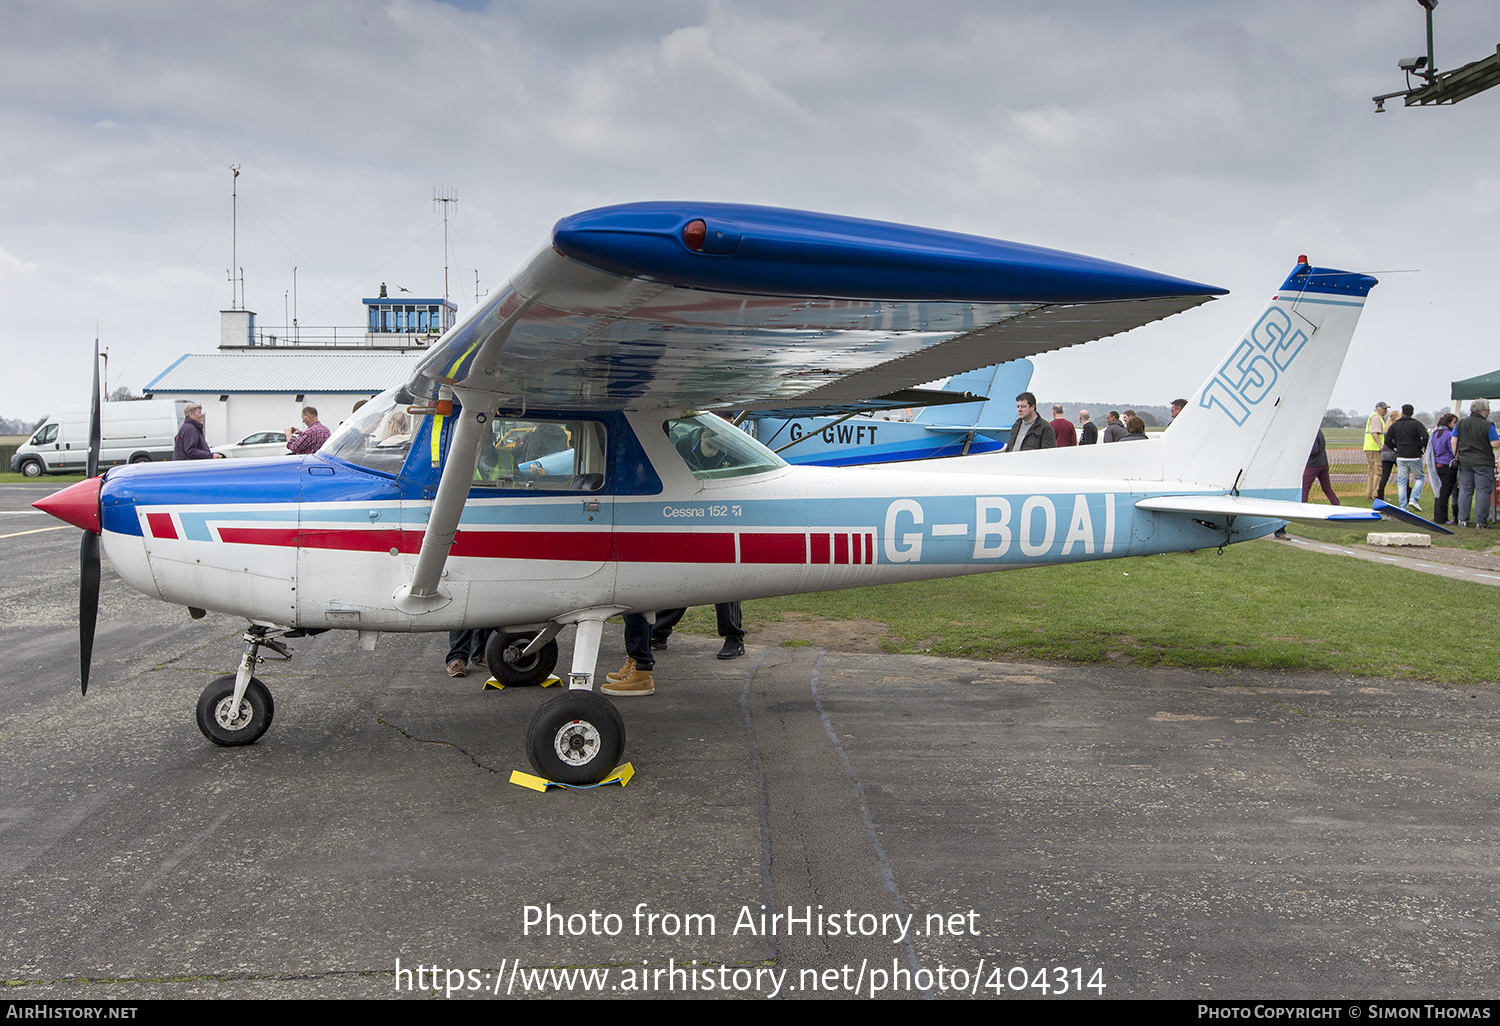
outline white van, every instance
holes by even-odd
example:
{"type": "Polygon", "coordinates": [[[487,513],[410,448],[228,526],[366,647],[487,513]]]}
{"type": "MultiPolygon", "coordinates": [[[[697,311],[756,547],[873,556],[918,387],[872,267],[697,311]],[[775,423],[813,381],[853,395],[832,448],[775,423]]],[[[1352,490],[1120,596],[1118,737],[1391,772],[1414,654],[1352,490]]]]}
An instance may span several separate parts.
{"type": "MultiPolygon", "coordinates": [[[[184,410],[190,404],[185,400],[141,400],[103,403],[101,410],[102,445],[98,467],[103,469],[121,464],[171,460],[177,431],[184,419],[184,410]]],[[[87,407],[80,409],[68,408],[49,418],[11,457],[11,471],[38,478],[44,474],[79,472],[86,470],[89,445],[90,413],[87,407]]]]}

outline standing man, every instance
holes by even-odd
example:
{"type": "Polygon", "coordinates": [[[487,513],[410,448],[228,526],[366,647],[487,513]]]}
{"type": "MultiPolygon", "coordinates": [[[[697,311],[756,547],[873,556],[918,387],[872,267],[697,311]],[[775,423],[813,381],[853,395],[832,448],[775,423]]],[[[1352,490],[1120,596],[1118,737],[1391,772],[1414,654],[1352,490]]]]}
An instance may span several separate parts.
{"type": "MultiPolygon", "coordinates": [[[[600,692],[615,697],[646,697],[654,694],[654,650],[664,650],[674,626],[681,620],[686,608],[656,611],[653,624],[644,613],[626,613],[624,619],[627,660],[621,669],[607,674],[600,692]]],[[[740,601],[716,604],[719,634],[725,641],[716,658],[728,660],[745,655],[740,601]]]]}
{"type": "Polygon", "coordinates": [[[1055,433],[1050,423],[1041,419],[1036,409],[1035,396],[1029,392],[1024,392],[1016,397],[1017,419],[1011,428],[1006,452],[1056,448],[1057,444],[1055,433]]]}
{"type": "Polygon", "coordinates": [[[485,651],[492,629],[485,628],[454,631],[449,631],[450,645],[446,665],[447,672],[450,677],[460,678],[466,677],[468,665],[485,666],[485,651]]]}
{"type": "Polygon", "coordinates": [[[1364,435],[1363,448],[1367,464],[1367,501],[1376,498],[1382,472],[1380,452],[1382,448],[1388,408],[1384,402],[1379,402],[1375,405],[1374,412],[1367,420],[1364,435]]]}
{"type": "Polygon", "coordinates": [[[1187,400],[1183,398],[1179,398],[1173,400],[1170,406],[1171,418],[1175,420],[1187,404],[1187,400]]]}
{"type": "MultiPolygon", "coordinates": [[[[715,605],[718,635],[725,641],[716,658],[723,660],[737,658],[745,654],[743,641],[745,633],[742,624],[741,602],[719,603],[715,605]]],[[[673,630],[687,610],[682,608],[657,611],[651,631],[650,646],[652,650],[665,650],[673,630]]]]}
{"type": "Polygon", "coordinates": [[[204,429],[205,414],[201,405],[191,404],[184,409],[185,418],[174,439],[174,448],[172,457],[173,461],[224,458],[222,454],[212,452],[206,444],[204,429]]]}
{"type": "Polygon", "coordinates": [[[303,428],[289,427],[285,432],[288,450],[292,454],[303,454],[316,452],[330,436],[330,430],[318,421],[318,411],[309,405],[302,409],[302,420],[303,428]]]}
{"type": "Polygon", "coordinates": [[[1078,442],[1073,425],[1064,415],[1062,405],[1055,403],[1052,407],[1054,418],[1050,423],[1055,435],[1057,447],[1077,446],[1078,442]]]}
{"type": "Polygon", "coordinates": [[[1106,426],[1103,432],[1101,443],[1107,443],[1116,442],[1124,438],[1127,433],[1125,426],[1121,423],[1119,413],[1115,411],[1109,411],[1106,417],[1106,426]]]}
{"type": "Polygon", "coordinates": [[[1424,481],[1423,458],[1429,439],[1428,431],[1422,423],[1414,417],[1414,408],[1412,404],[1404,404],[1401,409],[1401,418],[1390,425],[1386,434],[1386,445],[1396,452],[1396,465],[1398,506],[1413,508],[1420,513],[1420,496],[1424,481]]]}
{"type": "Polygon", "coordinates": [[[1494,450],[1500,449],[1500,434],[1488,419],[1490,408],[1487,399],[1471,402],[1471,414],[1459,422],[1456,433],[1459,489],[1458,525],[1488,529],[1490,503],[1495,483],[1495,463],[1494,450]],[[1471,505],[1474,518],[1470,521],[1471,505]]]}
{"type": "Polygon", "coordinates": [[[1315,481],[1319,484],[1330,505],[1341,504],[1331,484],[1329,461],[1326,448],[1326,438],[1320,427],[1318,431],[1303,473],[1301,502],[1308,503],[1311,486],[1315,481]]]}
{"type": "Polygon", "coordinates": [[[651,640],[653,626],[644,613],[628,613],[623,617],[624,622],[627,659],[621,670],[609,673],[600,689],[602,693],[617,697],[646,697],[654,694],[654,661],[651,640]]]}
{"type": "Polygon", "coordinates": [[[1098,428],[1091,423],[1089,410],[1081,409],[1079,413],[1079,419],[1078,436],[1080,445],[1089,445],[1098,443],[1098,428]]]}

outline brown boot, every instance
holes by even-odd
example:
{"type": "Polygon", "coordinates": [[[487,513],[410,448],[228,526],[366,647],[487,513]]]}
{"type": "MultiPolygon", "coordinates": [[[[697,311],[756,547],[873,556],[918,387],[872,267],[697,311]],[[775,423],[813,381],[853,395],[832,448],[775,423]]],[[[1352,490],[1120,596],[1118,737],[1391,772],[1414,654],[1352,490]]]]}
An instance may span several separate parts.
{"type": "Polygon", "coordinates": [[[633,670],[629,675],[619,680],[611,680],[600,688],[602,693],[616,697],[639,696],[648,696],[654,694],[654,681],[650,671],[633,670]]]}
{"type": "Polygon", "coordinates": [[[611,682],[617,682],[625,679],[635,672],[636,664],[634,658],[628,658],[620,671],[611,672],[606,675],[606,679],[611,682]]]}

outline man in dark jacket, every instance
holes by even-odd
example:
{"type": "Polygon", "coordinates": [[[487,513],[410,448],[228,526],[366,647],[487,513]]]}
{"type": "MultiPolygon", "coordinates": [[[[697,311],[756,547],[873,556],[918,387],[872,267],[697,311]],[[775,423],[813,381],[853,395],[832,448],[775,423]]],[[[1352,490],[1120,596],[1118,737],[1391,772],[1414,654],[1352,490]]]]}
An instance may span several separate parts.
{"type": "Polygon", "coordinates": [[[1385,437],[1385,445],[1396,452],[1397,493],[1398,505],[1420,511],[1420,497],[1424,481],[1423,458],[1429,439],[1428,431],[1422,423],[1414,417],[1414,406],[1405,403],[1402,407],[1402,417],[1388,427],[1385,437]]]}
{"type": "Polygon", "coordinates": [[[1127,433],[1125,425],[1121,422],[1119,412],[1110,410],[1106,416],[1106,426],[1101,435],[1100,443],[1109,443],[1121,441],[1127,433]]]}
{"type": "Polygon", "coordinates": [[[1057,443],[1053,427],[1037,413],[1035,396],[1029,392],[1023,392],[1015,398],[1018,418],[1011,429],[1006,450],[1008,452],[1049,448],[1056,448],[1057,443]]]}
{"type": "Polygon", "coordinates": [[[1475,400],[1470,406],[1471,414],[1459,422],[1456,433],[1456,455],[1459,466],[1459,499],[1458,524],[1487,530],[1490,511],[1490,499],[1495,483],[1495,449],[1500,448],[1500,435],[1489,420],[1490,406],[1486,400],[1475,400]]]}
{"type": "Polygon", "coordinates": [[[1091,422],[1089,411],[1085,410],[1079,410],[1079,425],[1077,431],[1080,445],[1090,445],[1098,443],[1099,429],[1091,422]]]}
{"type": "Polygon", "coordinates": [[[213,453],[206,444],[204,432],[204,413],[201,405],[194,404],[188,406],[184,411],[185,419],[175,437],[172,460],[188,460],[222,458],[222,454],[213,453]]]}

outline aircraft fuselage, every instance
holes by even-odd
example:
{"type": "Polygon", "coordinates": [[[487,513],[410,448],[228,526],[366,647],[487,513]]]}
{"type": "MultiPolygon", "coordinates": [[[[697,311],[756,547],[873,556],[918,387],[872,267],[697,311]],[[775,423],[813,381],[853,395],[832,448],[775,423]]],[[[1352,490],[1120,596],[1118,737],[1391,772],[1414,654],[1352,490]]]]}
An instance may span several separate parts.
{"type": "Polygon", "coordinates": [[[539,624],[578,609],[614,606],[640,611],[1212,546],[1269,533],[1278,521],[1239,519],[1232,532],[1183,516],[1137,510],[1136,500],[1163,491],[1162,483],[1122,477],[1123,468],[1151,464],[1156,441],[861,468],[781,467],[749,476],[704,481],[695,477],[661,429],[670,412],[602,415],[611,468],[599,490],[580,493],[470,491],[441,583],[449,602],[427,613],[401,612],[391,598],[411,578],[440,469],[429,461],[431,424],[424,426],[399,474],[382,474],[327,456],[120,468],[110,473],[101,493],[105,553],[128,583],[163,600],[280,625],[386,631],[418,631],[539,624]]]}

